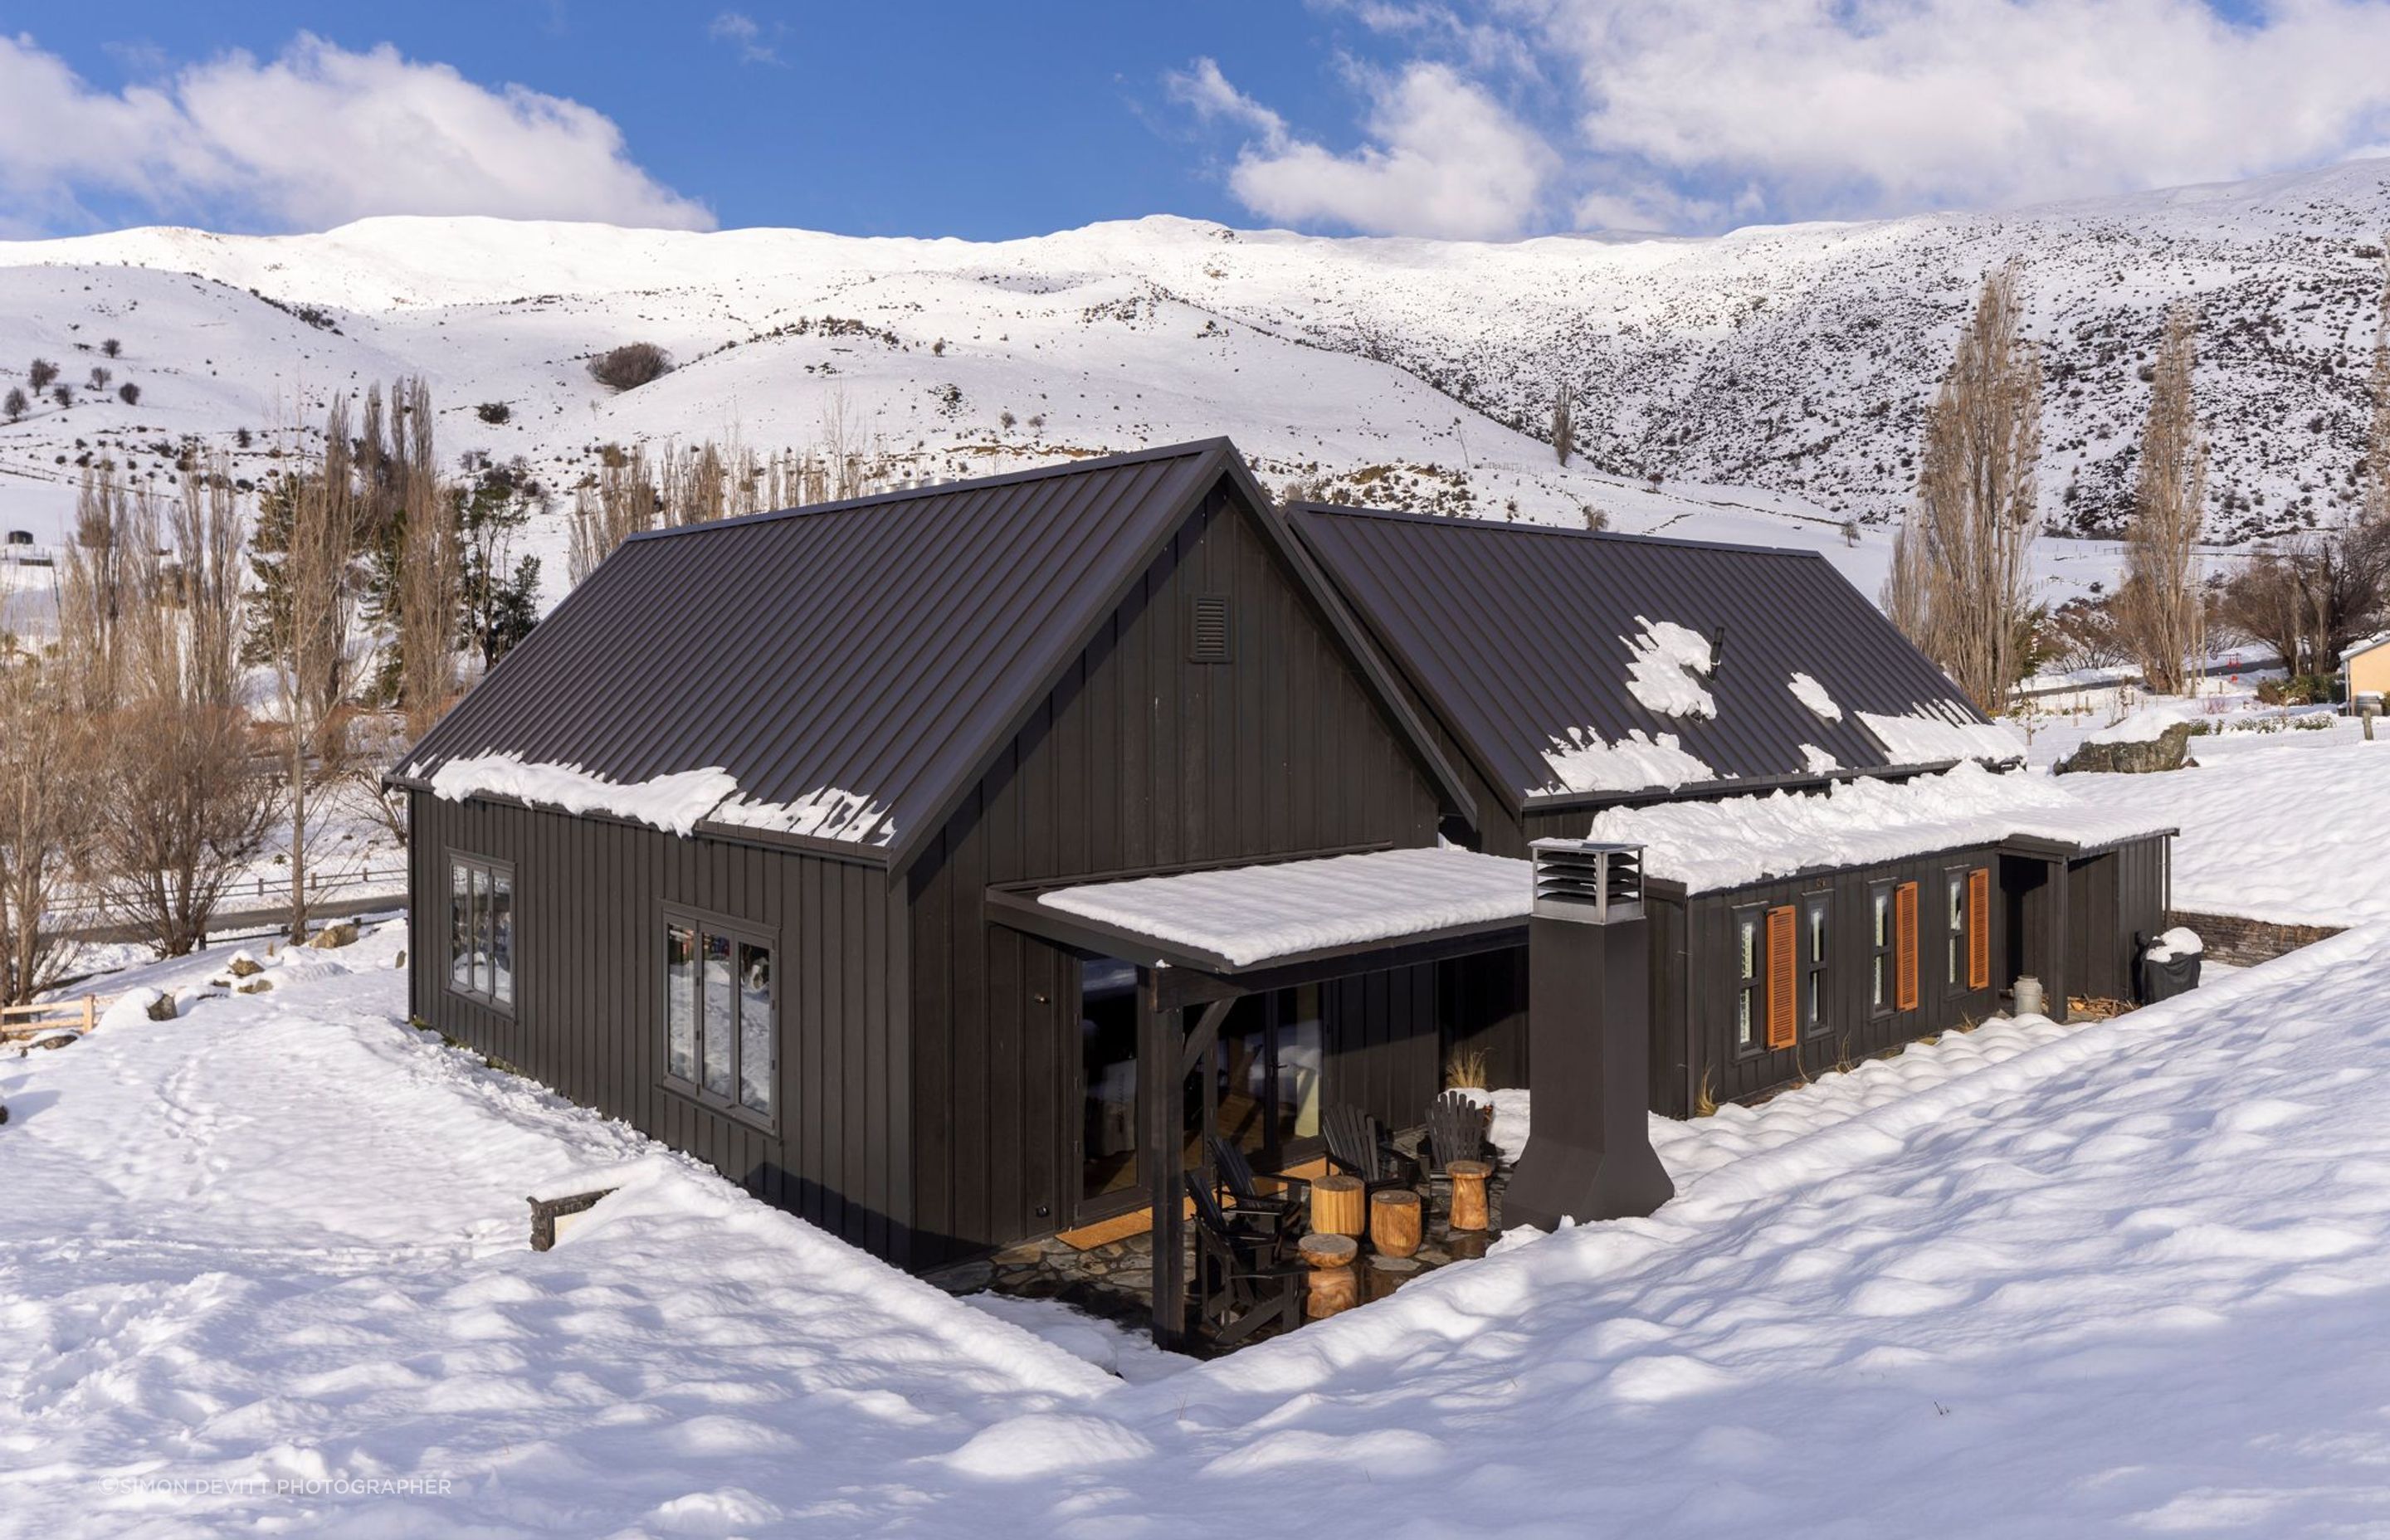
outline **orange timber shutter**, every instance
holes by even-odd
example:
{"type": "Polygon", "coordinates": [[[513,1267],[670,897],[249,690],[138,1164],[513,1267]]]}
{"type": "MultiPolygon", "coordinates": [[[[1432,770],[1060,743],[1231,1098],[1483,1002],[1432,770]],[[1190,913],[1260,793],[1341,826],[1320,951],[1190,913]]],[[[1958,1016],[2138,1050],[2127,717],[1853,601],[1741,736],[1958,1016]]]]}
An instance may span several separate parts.
{"type": "Polygon", "coordinates": [[[1791,905],[1771,908],[1767,915],[1767,1046],[1772,1050],[1792,1046],[1796,1039],[1795,1007],[1797,979],[1795,911],[1791,905]]]}
{"type": "Polygon", "coordinates": [[[1969,983],[1970,989],[1980,990],[1989,987],[1990,975],[1988,924],[1989,912],[1988,868],[1975,868],[1967,878],[1969,983]]]}
{"type": "Polygon", "coordinates": [[[1919,1001],[1918,918],[1918,884],[1912,881],[1899,885],[1895,895],[1895,1007],[1904,1011],[1917,1008],[1919,1001]]]}

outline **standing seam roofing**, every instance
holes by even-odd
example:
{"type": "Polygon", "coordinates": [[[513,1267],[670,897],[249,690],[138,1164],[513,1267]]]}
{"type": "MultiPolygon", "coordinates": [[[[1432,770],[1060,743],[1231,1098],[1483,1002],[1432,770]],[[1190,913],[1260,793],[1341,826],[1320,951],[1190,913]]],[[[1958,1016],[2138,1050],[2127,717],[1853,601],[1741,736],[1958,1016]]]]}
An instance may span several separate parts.
{"type": "Polygon", "coordinates": [[[1342,593],[1498,789],[1519,798],[1563,790],[1542,754],[1576,727],[1615,743],[1632,731],[1671,735],[1722,778],[1800,777],[1810,774],[1802,746],[1814,744],[1848,769],[1886,769],[1892,762],[1857,720],[1858,712],[1902,716],[1930,707],[1955,710],[1967,723],[1985,720],[1961,693],[1817,553],[1719,545],[1466,520],[1302,505],[1287,516],[1342,593]],[[1630,644],[1646,622],[1676,622],[1707,637],[1725,627],[1720,666],[1704,683],[1715,700],[1715,717],[1667,716],[1648,709],[1629,692],[1630,644]],[[1839,722],[1818,717],[1791,693],[1793,672],[1814,676],[1844,713],[1839,722]]]}
{"type": "Polygon", "coordinates": [[[1221,474],[1232,451],[1216,442],[1019,475],[652,533],[629,540],[416,746],[394,778],[422,785],[443,763],[499,752],[569,766],[623,784],[716,765],[731,772],[748,799],[783,804],[831,788],[870,797],[878,811],[847,833],[858,842],[883,845],[936,817],[1010,718],[1026,706],[1221,474]]]}

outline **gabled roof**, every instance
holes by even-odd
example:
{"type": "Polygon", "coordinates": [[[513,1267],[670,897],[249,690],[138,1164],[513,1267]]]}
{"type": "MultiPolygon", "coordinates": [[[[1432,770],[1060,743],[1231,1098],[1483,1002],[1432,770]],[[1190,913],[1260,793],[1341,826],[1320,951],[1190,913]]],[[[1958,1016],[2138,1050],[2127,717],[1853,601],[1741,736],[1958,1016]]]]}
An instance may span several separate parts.
{"type": "Polygon", "coordinates": [[[1420,695],[1511,809],[1593,802],[1728,781],[1796,782],[1976,758],[2008,759],[1998,729],[1818,553],[1594,533],[1525,524],[1298,504],[1288,520],[1420,695]],[[1647,703],[1670,690],[1632,688],[1640,642],[1646,679],[1708,695],[1715,715],[1672,714],[1647,703]],[[1680,670],[1670,656],[1700,655],[1724,628],[1715,673],[1680,670]]]}
{"type": "Polygon", "coordinates": [[[1217,440],[643,534],[624,543],[413,749],[391,779],[444,794],[499,794],[603,812],[629,787],[667,806],[664,827],[740,825],[877,852],[901,867],[932,837],[1175,535],[1224,478],[1232,481],[1454,808],[1471,812],[1468,795],[1350,616],[1291,535],[1229,443],[1217,440]],[[693,802],[735,782],[736,797],[701,817],[693,802]]]}

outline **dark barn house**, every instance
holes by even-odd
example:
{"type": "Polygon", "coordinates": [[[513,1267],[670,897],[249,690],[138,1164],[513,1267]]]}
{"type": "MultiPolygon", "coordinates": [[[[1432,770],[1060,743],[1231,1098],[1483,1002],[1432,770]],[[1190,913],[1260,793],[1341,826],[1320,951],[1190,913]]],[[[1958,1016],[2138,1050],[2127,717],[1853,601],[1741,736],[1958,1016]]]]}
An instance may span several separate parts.
{"type": "MultiPolygon", "coordinates": [[[[1730,815],[1705,820],[1715,840],[1764,846],[1780,817],[1764,794],[1861,779],[1905,780],[2019,751],[1819,554],[1304,505],[1288,517],[1389,661],[1476,801],[1483,850],[1519,856],[1536,840],[1582,836],[1603,811],[1733,799],[1730,815]],[[1669,661],[1637,644],[1670,623],[1697,637],[1707,714],[1667,713],[1639,699],[1634,678],[1669,661]],[[1674,739],[1687,757],[1587,754],[1566,730],[1604,745],[1674,739]]],[[[2061,1020],[2069,996],[2131,999],[2135,941],[2166,928],[2168,831],[2030,806],[1993,823],[1911,808],[1878,859],[1853,864],[1792,831],[1767,878],[1687,887],[1655,849],[1644,894],[1652,934],[1651,1108],[1683,1119],[1704,1098],[1735,1100],[1994,1013],[2017,976],[2037,976],[2061,1020]]],[[[1523,1084],[1524,955],[1509,952],[1456,966],[1448,1009],[1497,1069],[1497,1084],[1523,1084]]],[[[1612,817],[1597,838],[1636,838],[1641,820],[1612,817]]]]}
{"type": "MultiPolygon", "coordinates": [[[[1726,810],[1764,828],[1783,797],[1858,776],[1919,783],[1962,762],[1998,757],[1997,733],[1818,557],[1273,504],[1225,440],[633,537],[418,744],[392,777],[411,802],[412,1008],[421,1020],[717,1168],[762,1197],[904,1266],[927,1268],[1145,1207],[1176,1216],[1179,1169],[1208,1131],[1277,1169],[1317,1152],[1323,1109],[1349,1103],[1396,1127],[1415,1124],[1456,1054],[1484,1052],[1499,1084],[1526,1084],[1530,841],[1585,837],[1597,818],[1726,810]],[[1787,684],[1797,674],[1832,707],[1823,715],[1787,684]]],[[[1672,878],[1662,827],[1649,872],[1651,1106],[1676,1116],[1819,1069],[1811,1041],[1864,1053],[1991,1014],[2018,973],[2037,972],[2053,996],[2128,992],[2133,932],[2163,925],[2165,841],[2085,838],[2062,819],[1973,819],[1866,863],[1823,857],[1728,887],[1672,878]]]]}

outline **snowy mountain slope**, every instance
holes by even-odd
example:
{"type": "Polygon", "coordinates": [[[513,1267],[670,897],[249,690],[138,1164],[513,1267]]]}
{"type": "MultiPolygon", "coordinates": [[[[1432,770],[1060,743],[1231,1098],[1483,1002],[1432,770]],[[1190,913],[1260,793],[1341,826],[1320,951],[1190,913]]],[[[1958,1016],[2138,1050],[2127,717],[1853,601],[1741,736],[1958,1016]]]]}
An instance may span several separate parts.
{"type": "MultiPolygon", "coordinates": [[[[2204,314],[2200,401],[2217,448],[2217,534],[2235,539],[2324,515],[2353,494],[2382,228],[2390,222],[2390,162],[2368,161],[2283,178],[2008,212],[1745,230],[1712,240],[1548,238],[1509,245],[1301,237],[1156,218],[1003,243],[853,238],[772,228],[700,234],[475,219],[374,219],[321,235],[249,238],[163,228],[0,246],[0,386],[20,381],[27,358],[55,357],[77,383],[96,363],[144,388],[137,407],[88,389],[0,429],[0,518],[56,519],[56,488],[85,454],[154,466],[188,433],[217,443],[246,427],[262,456],[275,427],[319,418],[324,393],[416,370],[434,383],[443,451],[524,456],[552,491],[570,488],[607,441],[741,438],[760,450],[816,443],[832,400],[912,478],[943,478],[1225,431],[1278,480],[1321,476],[1334,494],[1402,506],[1572,521],[1601,509],[1617,527],[1829,547],[1871,592],[1882,542],[1843,545],[1843,519],[1882,521],[1906,504],[1921,414],[1981,272],[2012,254],[2022,260],[2049,370],[2045,511],[2063,527],[2103,533],[2121,514],[2147,385],[2138,376],[2167,302],[2191,296],[2204,314]],[[679,372],[620,397],[586,378],[590,353],[635,339],[672,349],[679,372]],[[1542,440],[1560,380],[1575,386],[1580,458],[1562,470],[1542,440]],[[510,421],[483,424],[480,404],[506,403],[510,421]],[[90,351],[113,335],[126,353],[112,364],[90,351]]],[[[2104,571],[2106,553],[2057,546],[2049,561],[2104,571]]]]}

